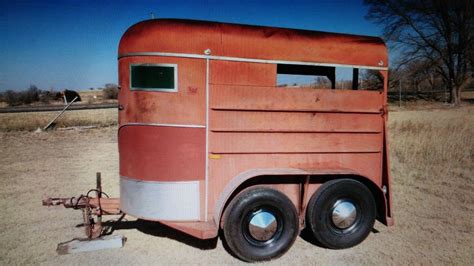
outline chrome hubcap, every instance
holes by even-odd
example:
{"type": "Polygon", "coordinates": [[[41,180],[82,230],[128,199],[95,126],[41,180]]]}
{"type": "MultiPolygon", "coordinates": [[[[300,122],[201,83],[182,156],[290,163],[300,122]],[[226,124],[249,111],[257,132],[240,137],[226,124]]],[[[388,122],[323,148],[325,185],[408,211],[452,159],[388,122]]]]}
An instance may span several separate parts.
{"type": "Polygon", "coordinates": [[[341,229],[346,229],[353,225],[356,220],[357,214],[357,210],[354,204],[351,202],[347,200],[339,200],[333,205],[332,212],[332,220],[335,226],[341,229]]]}
{"type": "Polygon", "coordinates": [[[250,217],[249,224],[249,230],[250,236],[256,240],[261,241],[267,241],[271,239],[275,234],[278,226],[276,217],[270,212],[261,209],[257,211],[252,213],[250,217]]]}

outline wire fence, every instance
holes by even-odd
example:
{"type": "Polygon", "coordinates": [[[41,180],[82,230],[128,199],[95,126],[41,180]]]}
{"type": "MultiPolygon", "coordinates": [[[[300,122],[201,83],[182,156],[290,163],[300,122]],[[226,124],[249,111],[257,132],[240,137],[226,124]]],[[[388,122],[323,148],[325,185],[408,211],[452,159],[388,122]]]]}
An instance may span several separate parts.
{"type": "MultiPolygon", "coordinates": [[[[434,89],[418,89],[407,82],[405,84],[404,80],[400,80],[395,82],[389,89],[388,94],[388,100],[391,102],[398,102],[400,107],[404,104],[402,103],[409,101],[424,100],[428,100],[441,102],[448,103],[450,99],[450,91],[445,87],[441,89],[440,88],[434,89]]],[[[463,93],[474,92],[474,88],[470,88],[461,92],[463,93]]]]}

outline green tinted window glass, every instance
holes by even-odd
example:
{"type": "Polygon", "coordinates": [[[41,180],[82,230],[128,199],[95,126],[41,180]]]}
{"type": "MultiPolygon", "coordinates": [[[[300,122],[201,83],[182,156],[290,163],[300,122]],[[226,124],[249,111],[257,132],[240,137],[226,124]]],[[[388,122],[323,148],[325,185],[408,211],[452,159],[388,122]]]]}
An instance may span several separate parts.
{"type": "Polygon", "coordinates": [[[152,89],[165,90],[176,90],[175,77],[175,67],[171,66],[147,65],[131,65],[131,89],[147,89],[154,90],[152,89]]]}

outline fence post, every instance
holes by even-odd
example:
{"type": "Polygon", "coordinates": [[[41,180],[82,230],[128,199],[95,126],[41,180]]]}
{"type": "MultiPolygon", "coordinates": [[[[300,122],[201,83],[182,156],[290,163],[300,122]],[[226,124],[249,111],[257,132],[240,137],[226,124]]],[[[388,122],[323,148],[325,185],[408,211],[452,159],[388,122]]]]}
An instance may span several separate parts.
{"type": "Polygon", "coordinates": [[[447,92],[447,83],[444,87],[445,100],[445,104],[447,104],[448,97],[447,92]]]}
{"type": "Polygon", "coordinates": [[[430,97],[432,101],[434,98],[434,80],[433,73],[430,73],[431,81],[431,93],[430,97]]]}
{"type": "Polygon", "coordinates": [[[399,82],[399,107],[403,106],[402,105],[402,79],[400,79],[399,82]]]}
{"type": "Polygon", "coordinates": [[[413,79],[413,84],[415,92],[415,101],[419,100],[418,99],[419,93],[417,83],[416,77],[414,78],[413,79]]]}

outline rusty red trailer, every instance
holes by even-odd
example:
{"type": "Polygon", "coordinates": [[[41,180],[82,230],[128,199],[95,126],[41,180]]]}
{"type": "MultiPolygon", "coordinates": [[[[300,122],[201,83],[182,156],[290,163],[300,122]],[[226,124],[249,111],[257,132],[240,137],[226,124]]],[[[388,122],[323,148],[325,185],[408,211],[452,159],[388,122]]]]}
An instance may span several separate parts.
{"type": "Polygon", "coordinates": [[[323,246],[331,248],[343,248],[356,245],[368,235],[376,218],[386,225],[393,225],[386,122],[387,114],[388,59],[386,46],[380,38],[345,34],[200,21],[169,19],[154,19],[135,24],[127,30],[120,41],[118,60],[120,90],[119,99],[120,211],[142,219],[158,221],[201,239],[215,238],[222,227],[225,240],[233,253],[243,260],[251,261],[275,258],[287,251],[303,227],[308,227],[323,246]],[[319,75],[329,78],[332,89],[298,88],[282,87],[277,84],[277,74],[319,75]],[[381,90],[362,90],[358,84],[359,69],[375,71],[384,79],[381,90]],[[336,89],[336,69],[340,67],[352,68],[354,82],[351,90],[336,89]]]}

